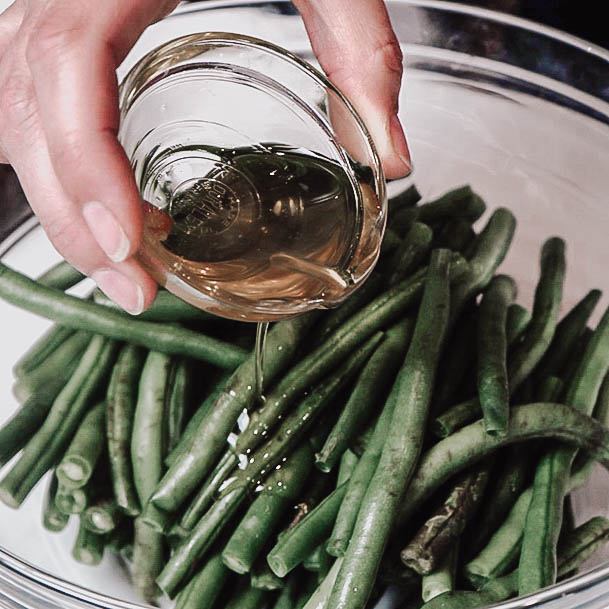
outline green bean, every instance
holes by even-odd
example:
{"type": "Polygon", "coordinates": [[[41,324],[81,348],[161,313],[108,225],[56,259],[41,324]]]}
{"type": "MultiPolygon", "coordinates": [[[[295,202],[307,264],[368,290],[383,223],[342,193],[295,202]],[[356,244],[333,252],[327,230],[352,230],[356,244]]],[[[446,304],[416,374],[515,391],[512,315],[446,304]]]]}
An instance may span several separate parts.
{"type": "Polygon", "coordinates": [[[66,515],[81,514],[86,510],[88,503],[87,488],[72,488],[59,485],[55,497],[55,505],[60,512],[66,515]]]}
{"type": "Polygon", "coordinates": [[[118,340],[123,340],[168,354],[183,355],[203,360],[223,368],[232,369],[242,363],[246,357],[245,351],[230,344],[187,329],[129,318],[120,313],[88,301],[77,298],[40,285],[26,277],[0,263],[0,296],[9,303],[72,328],[84,330],[118,340]]]}
{"type": "Polygon", "coordinates": [[[340,306],[324,314],[324,316],[315,328],[315,341],[316,345],[321,345],[326,339],[340,328],[340,326],[378,296],[384,286],[384,280],[381,274],[375,271],[371,274],[362,287],[355,292],[340,306]]]}
{"type": "Polygon", "coordinates": [[[498,208],[493,213],[484,228],[473,243],[473,253],[469,261],[469,271],[464,279],[453,288],[451,295],[451,315],[449,327],[453,325],[458,318],[464,306],[478,293],[485,288],[492,278],[497,268],[504,259],[512,240],[515,231],[516,221],[512,213],[503,208],[498,208]]]}
{"type": "Polygon", "coordinates": [[[605,427],[609,427],[609,372],[604,378],[598,393],[598,395],[593,412],[593,416],[599,423],[605,427]]]}
{"type": "Polygon", "coordinates": [[[15,377],[19,378],[32,371],[40,365],[61,345],[75,332],[71,329],[55,324],[32,345],[27,351],[13,366],[13,373],[15,377]]]}
{"type": "MultiPolygon", "coordinates": [[[[147,356],[140,377],[132,431],[131,450],[134,483],[141,506],[147,506],[149,499],[163,472],[163,420],[165,408],[165,392],[171,364],[171,358],[164,354],[152,351],[147,356]]],[[[162,569],[164,560],[164,543],[162,534],[151,527],[140,517],[136,518],[135,527],[133,578],[135,587],[145,600],[152,602],[159,593],[155,581],[162,569]]]]}
{"type": "Polygon", "coordinates": [[[193,441],[197,434],[200,425],[211,409],[224,389],[229,377],[225,375],[223,375],[202,402],[188,422],[178,443],[169,453],[165,460],[165,464],[168,468],[178,459],[179,455],[189,451],[193,441]]]}
{"type": "Polygon", "coordinates": [[[306,493],[301,497],[295,508],[294,513],[290,520],[287,530],[294,528],[309,513],[324,500],[326,496],[332,492],[338,485],[333,483],[331,477],[321,474],[317,474],[314,472],[311,478],[307,483],[306,493]]]}
{"type": "Polygon", "coordinates": [[[528,326],[522,342],[516,345],[510,354],[509,369],[509,376],[510,388],[513,393],[528,376],[546,353],[555,334],[562,297],[565,269],[565,244],[563,240],[558,238],[551,238],[544,243],[541,254],[541,272],[535,295],[531,322],[528,326]]]}
{"type": "Polygon", "coordinates": [[[366,491],[335,587],[330,597],[329,606],[338,609],[358,609],[364,607],[371,593],[384,549],[399,509],[400,496],[411,478],[420,455],[437,365],[447,326],[449,311],[449,283],[450,253],[446,250],[435,250],[432,254],[419,313],[410,347],[396,381],[396,400],[389,432],[376,470],[366,491]]]}
{"type": "Polygon", "coordinates": [[[294,609],[304,609],[318,587],[317,579],[317,575],[310,573],[301,578],[305,581],[302,586],[301,584],[299,595],[294,605],[294,609]]]}
{"type": "Polygon", "coordinates": [[[594,517],[575,529],[569,534],[565,538],[563,543],[558,547],[558,566],[557,570],[559,578],[576,572],[580,565],[585,562],[600,548],[606,544],[609,539],[609,519],[602,517],[594,517]]]}
{"type": "Polygon", "coordinates": [[[446,554],[438,566],[431,572],[422,578],[422,597],[424,602],[428,602],[434,598],[442,594],[453,592],[455,588],[455,579],[458,556],[458,544],[455,544],[446,554]]]}
{"type": "Polygon", "coordinates": [[[590,317],[596,306],[602,294],[599,290],[590,290],[569,312],[558,324],[551,345],[537,367],[536,376],[541,379],[550,376],[560,376],[568,360],[572,355],[578,340],[585,329],[590,317]]]}
{"type": "Polygon", "coordinates": [[[135,534],[133,550],[132,579],[134,587],[140,596],[148,603],[153,603],[160,593],[154,580],[162,570],[165,557],[164,539],[162,535],[150,527],[138,517],[135,521],[135,534]]]}
{"type": "Polygon", "coordinates": [[[304,607],[304,609],[327,609],[329,597],[333,588],[342,563],[342,559],[338,559],[334,563],[316,589],[311,595],[304,607]]]}
{"type": "Polygon", "coordinates": [[[87,277],[78,271],[67,262],[62,260],[50,268],[36,279],[36,282],[44,286],[58,290],[64,291],[76,285],[87,277]]]}
{"type": "Polygon", "coordinates": [[[121,523],[123,513],[117,504],[113,500],[107,499],[103,499],[88,507],[83,514],[83,521],[85,526],[94,533],[101,535],[109,533],[115,530],[117,526],[121,523]]]}
{"type": "MultiPolygon", "coordinates": [[[[121,556],[129,548],[133,549],[133,522],[130,520],[123,520],[120,526],[114,529],[106,538],[106,549],[115,554],[121,556]]],[[[132,562],[130,558],[128,562],[132,562]]]]}
{"type": "Polygon", "coordinates": [[[22,449],[43,424],[56,398],[67,383],[75,370],[77,362],[75,361],[70,364],[56,369],[54,375],[49,375],[44,391],[40,391],[28,399],[17,411],[0,429],[0,467],[6,463],[22,449]]]}
{"type": "MultiPolygon", "coordinates": [[[[438,596],[429,603],[425,605],[425,609],[472,609],[478,607],[483,607],[499,602],[517,594],[518,590],[518,570],[499,578],[488,581],[480,592],[459,592],[438,596]]],[[[561,575],[574,571],[602,545],[607,542],[609,535],[609,521],[603,518],[594,518],[570,534],[565,540],[558,558],[558,562],[561,575]]]]}
{"type": "Polygon", "coordinates": [[[175,593],[195,560],[205,553],[243,501],[251,484],[258,485],[263,477],[279,464],[286,453],[295,446],[315,422],[320,413],[330,404],[338,392],[351,380],[368,358],[382,337],[380,333],[371,339],[355,353],[348,360],[338,371],[319,384],[314,389],[283,422],[276,434],[260,447],[258,451],[249,458],[248,466],[243,470],[238,470],[223,493],[188,535],[177,547],[157,580],[160,587],[171,597],[175,593]]]}
{"type": "Polygon", "coordinates": [[[475,367],[476,353],[476,336],[478,320],[478,311],[476,307],[470,310],[464,311],[450,338],[438,371],[438,379],[434,393],[432,412],[437,418],[448,407],[455,403],[455,396],[461,387],[468,372],[475,367]]]}
{"type": "Polygon", "coordinates": [[[185,534],[193,528],[210,506],[220,488],[234,468],[234,461],[231,453],[220,461],[210,477],[204,484],[184,513],[179,523],[179,530],[185,534]]]}
{"type": "Polygon", "coordinates": [[[284,580],[275,575],[267,564],[265,560],[258,562],[257,566],[252,569],[250,580],[250,585],[254,588],[269,591],[279,590],[283,588],[284,584],[284,580]]]}
{"type": "Polygon", "coordinates": [[[447,222],[441,229],[434,243],[434,247],[444,248],[463,253],[475,240],[476,234],[472,226],[471,220],[464,218],[456,218],[447,222]]]}
{"type": "Polygon", "coordinates": [[[484,608],[507,599],[517,594],[517,580],[518,574],[516,570],[515,572],[498,579],[488,582],[480,592],[459,591],[443,594],[434,598],[423,606],[422,609],[469,609],[484,608]]]}
{"type": "Polygon", "coordinates": [[[226,568],[219,553],[209,558],[203,567],[193,577],[190,582],[178,596],[176,600],[176,609],[211,609],[222,591],[228,579],[230,571],[226,568]]]}
{"type": "MultiPolygon", "coordinates": [[[[217,317],[188,303],[169,292],[161,289],[158,292],[155,299],[149,308],[137,316],[137,319],[154,322],[172,323],[197,321],[206,320],[220,320],[217,317]]],[[[92,295],[95,303],[113,310],[119,313],[124,317],[129,318],[129,314],[124,311],[102,292],[97,288],[92,295]]]]}
{"type": "Polygon", "coordinates": [[[299,579],[296,573],[286,579],[284,586],[280,592],[272,609],[295,609],[296,604],[299,595],[300,583],[299,579]]]}
{"type": "MultiPolygon", "coordinates": [[[[564,242],[557,238],[551,238],[543,245],[541,256],[541,274],[536,290],[532,317],[522,341],[517,342],[509,354],[508,363],[509,393],[514,393],[528,376],[546,352],[554,334],[561,301],[565,269],[564,252],[564,242]]],[[[435,419],[432,424],[432,432],[439,437],[446,437],[456,429],[476,419],[480,411],[480,403],[476,398],[457,405],[435,419]]]]}
{"type": "Polygon", "coordinates": [[[407,319],[399,323],[388,331],[384,340],[380,344],[363,369],[349,398],[337,421],[320,452],[316,456],[316,465],[322,471],[327,472],[331,471],[355,437],[363,428],[372,416],[371,410],[383,399],[383,390],[392,383],[408,348],[413,326],[412,321],[407,319]]]}
{"type": "Polygon", "coordinates": [[[43,525],[46,530],[53,532],[59,532],[65,529],[69,520],[69,515],[63,513],[56,507],[55,500],[58,487],[58,481],[54,472],[50,474],[43,505],[43,525]]]}
{"type": "Polygon", "coordinates": [[[133,423],[137,398],[137,388],[146,354],[140,347],[125,345],[120,352],[112,372],[112,376],[106,398],[106,433],[108,449],[109,462],[114,493],[117,504],[127,515],[134,516],[140,513],[140,505],[133,477],[133,467],[131,461],[131,441],[133,430],[133,423]]]}
{"type": "Polygon", "coordinates": [[[131,453],[134,483],[141,504],[145,508],[140,518],[159,533],[159,527],[155,526],[158,520],[163,523],[160,528],[164,527],[166,515],[158,512],[158,508],[148,501],[164,472],[164,456],[163,425],[166,408],[166,393],[172,362],[171,358],[164,354],[151,351],[147,357],[140,377],[137,402],[135,410],[131,443],[131,453]]]}
{"type": "Polygon", "coordinates": [[[452,486],[444,503],[428,518],[408,545],[402,551],[400,555],[403,564],[422,575],[428,575],[436,569],[453,544],[461,535],[466,526],[476,514],[489,478],[489,466],[485,464],[459,477],[458,481],[452,486]]]}
{"type": "MultiPolygon", "coordinates": [[[[324,344],[304,358],[290,371],[267,397],[265,409],[252,413],[250,425],[240,436],[235,450],[237,454],[243,453],[258,445],[292,401],[316,379],[321,378],[330,369],[381,328],[396,321],[415,301],[421,294],[427,269],[421,271],[382,294],[343,324],[324,344]]],[[[460,254],[451,254],[450,281],[457,281],[462,277],[467,268],[460,254]]]]}
{"type": "Polygon", "coordinates": [[[379,257],[379,263],[381,260],[385,262],[389,256],[391,254],[398,248],[402,241],[400,235],[391,228],[387,227],[383,236],[379,257]]]}
{"type": "MultiPolygon", "coordinates": [[[[465,566],[465,574],[469,581],[477,588],[481,588],[485,583],[506,573],[515,563],[521,550],[522,542],[525,531],[525,525],[533,494],[533,486],[522,492],[510,511],[507,517],[491,538],[485,548],[471,561],[465,566]]],[[[589,465],[586,463],[575,471],[568,483],[568,488],[570,492],[583,485],[589,474],[589,465]]]]}
{"type": "Polygon", "coordinates": [[[77,537],[72,550],[72,555],[76,561],[86,565],[92,566],[100,564],[104,555],[105,541],[104,537],[93,533],[85,527],[81,518],[77,537]]]}
{"type": "Polygon", "coordinates": [[[98,462],[104,447],[105,419],[106,404],[102,402],[92,408],[84,417],[56,470],[56,474],[61,484],[67,488],[79,488],[85,486],[89,480],[98,462]]]}
{"type": "Polygon", "coordinates": [[[496,531],[485,548],[472,560],[465,567],[465,574],[469,582],[477,589],[482,588],[487,581],[494,579],[503,575],[514,565],[520,552],[525,521],[532,497],[532,488],[528,488],[520,496],[510,511],[505,521],[496,531]]]}
{"type": "Polygon", "coordinates": [[[163,449],[162,426],[164,414],[166,385],[170,370],[171,358],[164,354],[151,351],[147,357],[140,378],[137,402],[134,417],[131,448],[133,472],[135,485],[142,505],[146,503],[162,474],[163,468],[163,449]]]}
{"type": "Polygon", "coordinates": [[[478,380],[478,394],[487,433],[502,435],[507,432],[509,417],[509,392],[506,360],[507,356],[507,341],[506,332],[507,310],[516,298],[516,284],[509,276],[499,275],[493,279],[484,295],[479,309],[477,374],[478,380]]]}
{"type": "Polygon", "coordinates": [[[302,563],[303,568],[309,571],[318,573],[324,569],[328,560],[334,560],[325,550],[325,541],[319,545],[306,557],[302,563]]]}
{"type": "Polygon", "coordinates": [[[342,454],[337,476],[336,487],[341,485],[349,480],[359,460],[359,458],[349,448],[342,454]]]}
{"type": "Polygon", "coordinates": [[[505,465],[491,476],[491,480],[495,481],[491,488],[487,490],[487,498],[479,512],[476,522],[476,526],[470,530],[464,549],[468,557],[476,556],[487,544],[494,533],[504,521],[520,495],[529,484],[532,456],[527,448],[522,446],[515,446],[507,450],[505,459],[500,460],[505,465]]]}
{"type": "Polygon", "coordinates": [[[391,421],[396,401],[396,392],[397,386],[395,383],[386,401],[382,412],[375,425],[373,434],[347,484],[344,499],[341,504],[326,548],[328,553],[336,558],[344,556],[353,532],[362,501],[379,462],[384,445],[391,426],[391,421]]]}
{"type": "Polygon", "coordinates": [[[176,362],[172,371],[170,385],[172,389],[168,392],[167,417],[167,450],[171,452],[178,444],[185,425],[186,412],[189,396],[191,379],[189,363],[184,357],[176,362]]]}
{"type": "Polygon", "coordinates": [[[66,448],[77,428],[83,416],[92,404],[92,400],[106,379],[114,360],[116,349],[116,344],[96,335],[91,341],[73,375],[54,401],[45,422],[27,444],[19,458],[0,483],[0,500],[11,507],[18,507],[40,479],[56,462],[66,448]]]}
{"type": "MultiPolygon", "coordinates": [[[[519,592],[523,594],[554,584],[557,576],[556,557],[556,550],[562,524],[562,508],[572,467],[577,451],[569,447],[559,447],[544,454],[538,464],[535,477],[533,497],[527,518],[519,569],[519,592]]],[[[603,381],[609,370],[609,308],[599,323],[568,386],[564,401],[587,415],[592,414],[603,381]]]]}
{"type": "Polygon", "coordinates": [[[55,379],[59,377],[66,383],[70,373],[74,371],[78,362],[91,338],[91,336],[83,332],[77,332],[70,336],[49,355],[43,363],[17,380],[13,388],[13,392],[18,400],[22,403],[37,395],[42,394],[47,391],[48,385],[56,383],[55,379]],[[69,371],[62,374],[62,370],[69,371]]]}
{"type": "Polygon", "coordinates": [[[437,199],[416,207],[403,208],[394,214],[390,226],[399,232],[415,221],[430,223],[458,217],[468,218],[473,222],[480,218],[486,209],[485,203],[477,194],[473,192],[470,186],[464,186],[448,192],[437,199]]]}
{"type": "Polygon", "coordinates": [[[295,526],[284,533],[278,540],[276,544],[267,556],[267,561],[274,573],[280,577],[284,577],[299,565],[323,542],[327,539],[333,525],[347,487],[344,483],[342,486],[338,487],[310,512],[295,526]]]}
{"type": "Polygon", "coordinates": [[[531,319],[531,314],[528,310],[517,303],[513,303],[508,309],[506,325],[506,331],[508,346],[511,346],[517,342],[522,336],[526,330],[531,319]]]}
{"type": "Polygon", "coordinates": [[[313,457],[312,448],[306,441],[288,458],[287,463],[270,475],[264,483],[264,487],[259,493],[243,518],[232,534],[222,553],[223,560],[230,569],[241,574],[249,572],[266,544],[275,532],[285,514],[302,489],[312,466],[313,457]]]}
{"type": "Polygon", "coordinates": [[[415,185],[411,185],[411,186],[392,197],[389,198],[388,207],[390,215],[395,213],[399,210],[405,208],[411,208],[417,205],[417,204],[421,199],[421,195],[415,185]]]}
{"type": "Polygon", "coordinates": [[[269,596],[267,591],[251,587],[249,581],[243,581],[241,585],[237,588],[236,592],[229,600],[225,606],[225,609],[264,609],[268,606],[269,596]]]}
{"type": "MultiPolygon", "coordinates": [[[[183,452],[171,465],[152,496],[154,504],[161,509],[170,512],[176,511],[200,484],[216,463],[226,444],[226,439],[243,411],[251,408],[256,398],[255,354],[251,354],[247,361],[233,374],[214,404],[210,407],[208,415],[203,418],[187,451],[183,452]]],[[[265,349],[265,379],[268,384],[291,362],[300,343],[306,335],[316,316],[310,314],[293,320],[278,323],[272,328],[267,337],[265,349]]]]}
{"type": "Polygon", "coordinates": [[[559,537],[558,546],[559,548],[564,541],[576,528],[576,519],[570,495],[566,496],[563,502],[563,516],[560,534],[559,537]]]}
{"type": "Polygon", "coordinates": [[[427,259],[432,246],[433,234],[432,230],[427,225],[420,222],[414,222],[410,227],[401,243],[393,254],[390,267],[391,271],[388,281],[388,285],[393,285],[405,279],[418,269],[423,262],[427,259]]]}
{"type": "Polygon", "coordinates": [[[593,336],[593,331],[590,327],[586,327],[579,338],[560,375],[565,381],[568,384],[574,376],[581,360],[593,336]]]}
{"type": "Polygon", "coordinates": [[[418,468],[404,496],[397,524],[401,526],[408,522],[412,515],[432,493],[451,477],[499,449],[516,443],[539,438],[546,438],[562,441],[584,449],[605,466],[609,465],[609,443],[609,432],[591,418],[573,408],[560,404],[535,403],[512,408],[512,418],[507,437],[496,437],[485,434],[482,420],[469,425],[436,444],[423,455],[418,468]]]}

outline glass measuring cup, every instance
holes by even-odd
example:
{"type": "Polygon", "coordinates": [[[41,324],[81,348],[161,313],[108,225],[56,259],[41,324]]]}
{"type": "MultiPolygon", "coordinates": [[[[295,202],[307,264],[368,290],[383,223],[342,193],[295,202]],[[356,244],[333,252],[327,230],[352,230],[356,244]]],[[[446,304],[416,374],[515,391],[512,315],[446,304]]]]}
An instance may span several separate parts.
{"type": "Polygon", "coordinates": [[[145,235],[139,258],[159,283],[190,303],[225,317],[251,321],[270,321],[293,316],[311,309],[336,306],[363,283],[377,261],[386,219],[386,195],[381,167],[371,137],[348,101],[318,70],[281,48],[258,39],[229,33],[203,33],[178,38],[145,55],[121,84],[121,116],[120,139],[132,163],[145,208],[145,235]]]}

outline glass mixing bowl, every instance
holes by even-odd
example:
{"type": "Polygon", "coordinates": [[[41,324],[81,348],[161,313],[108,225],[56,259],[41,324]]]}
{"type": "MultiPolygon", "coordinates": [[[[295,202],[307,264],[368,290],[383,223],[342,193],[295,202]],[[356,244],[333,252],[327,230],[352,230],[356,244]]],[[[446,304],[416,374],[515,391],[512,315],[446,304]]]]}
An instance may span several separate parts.
{"type": "MultiPolygon", "coordinates": [[[[415,162],[414,180],[425,197],[432,197],[460,184],[469,182],[492,207],[507,205],[517,214],[520,229],[503,269],[516,277],[521,287],[520,301],[530,306],[540,243],[554,233],[566,237],[570,261],[564,307],[570,306],[591,286],[609,289],[609,276],[605,273],[606,235],[609,219],[609,53],[569,36],[511,17],[447,2],[394,0],[388,3],[406,57],[406,75],[401,108],[415,162]]],[[[45,532],[40,524],[41,488],[16,512],[0,506],[0,609],[77,609],[95,607],[131,609],[139,606],[118,566],[109,560],[97,568],[81,567],[69,557],[74,530],[56,536],[45,532]]],[[[199,2],[182,6],[174,16],[148,29],[121,70],[122,74],[144,54],[162,42],[188,33],[206,31],[232,31],[266,39],[314,61],[302,23],[288,2],[258,1],[199,2]]],[[[504,609],[535,607],[547,609],[591,609],[609,606],[609,553],[595,557],[585,574],[531,596],[499,605],[504,609]]],[[[8,417],[16,405],[10,393],[12,364],[48,324],[0,302],[3,342],[0,352],[0,421],[8,417]]],[[[58,258],[34,220],[17,222],[9,217],[1,251],[8,263],[34,276],[58,258]]],[[[578,523],[595,514],[608,514],[609,475],[598,469],[589,485],[577,493],[574,503],[578,523]]],[[[389,184],[390,195],[405,185],[389,184]]],[[[0,196],[9,191],[0,183],[0,196]]],[[[387,597],[382,609],[393,606],[387,597]]]]}

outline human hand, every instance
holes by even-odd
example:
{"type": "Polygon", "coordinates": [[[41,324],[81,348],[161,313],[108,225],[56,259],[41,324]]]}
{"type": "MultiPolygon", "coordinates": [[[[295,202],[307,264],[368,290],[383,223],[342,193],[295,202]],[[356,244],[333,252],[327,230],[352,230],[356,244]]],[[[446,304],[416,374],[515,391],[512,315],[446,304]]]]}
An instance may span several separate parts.
{"type": "MultiPolygon", "coordinates": [[[[0,15],[0,163],[10,163],[16,171],[29,202],[56,249],[74,266],[94,279],[101,289],[124,309],[136,315],[149,306],[156,293],[156,284],[133,256],[139,247],[142,233],[141,202],[129,162],[117,138],[119,115],[116,69],[147,26],[169,13],[178,4],[178,0],[105,0],[101,3],[94,0],[18,0],[0,15]]],[[[296,4],[303,17],[319,61],[335,84],[351,99],[371,131],[388,177],[399,177],[410,172],[408,148],[397,115],[397,100],[401,80],[402,58],[382,0],[297,0],[296,4]]]]}

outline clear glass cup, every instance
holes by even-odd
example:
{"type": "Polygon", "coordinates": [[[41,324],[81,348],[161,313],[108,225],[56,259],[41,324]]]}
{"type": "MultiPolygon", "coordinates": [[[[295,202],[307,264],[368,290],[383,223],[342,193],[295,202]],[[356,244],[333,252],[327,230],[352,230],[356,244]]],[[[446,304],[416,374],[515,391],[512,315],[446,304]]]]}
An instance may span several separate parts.
{"type": "Polygon", "coordinates": [[[121,85],[121,124],[119,137],[131,161],[145,205],[145,236],[139,257],[159,283],[191,303],[223,316],[252,321],[269,321],[298,314],[313,308],[336,306],[363,283],[377,261],[386,219],[386,196],[382,171],[370,135],[348,101],[319,71],[286,50],[253,37],[227,33],[203,33],[179,37],[146,54],[129,73],[121,85]]]}

